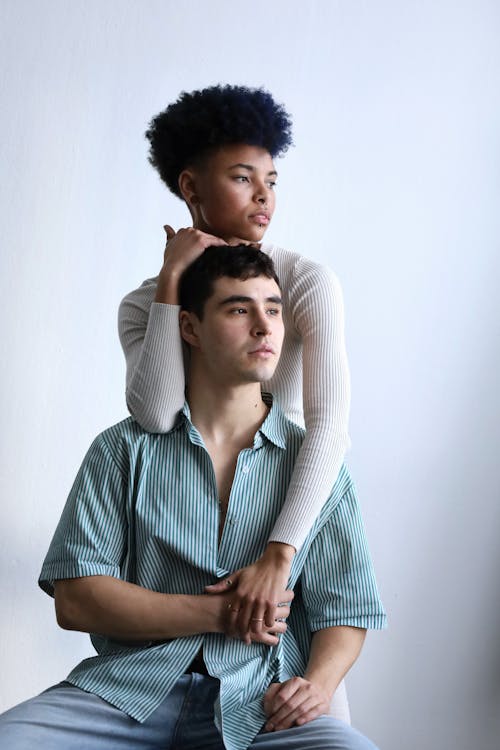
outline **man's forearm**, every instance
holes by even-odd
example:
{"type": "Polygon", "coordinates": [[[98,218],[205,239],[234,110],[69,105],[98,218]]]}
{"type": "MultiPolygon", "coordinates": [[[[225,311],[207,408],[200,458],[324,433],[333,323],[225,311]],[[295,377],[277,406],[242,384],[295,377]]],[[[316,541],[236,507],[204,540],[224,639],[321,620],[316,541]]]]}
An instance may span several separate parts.
{"type": "Polygon", "coordinates": [[[55,582],[55,602],[58,623],[64,629],[103,634],[118,640],[145,641],[163,640],[202,633],[223,631],[223,609],[226,605],[224,596],[162,594],[109,576],[92,576],[84,578],[68,579],[55,582]]]}
{"type": "Polygon", "coordinates": [[[366,634],[366,629],[344,626],[336,626],[317,631],[313,635],[308,663],[304,677],[319,686],[327,693],[332,696],[339,684],[358,657],[364,642],[366,634]]]}

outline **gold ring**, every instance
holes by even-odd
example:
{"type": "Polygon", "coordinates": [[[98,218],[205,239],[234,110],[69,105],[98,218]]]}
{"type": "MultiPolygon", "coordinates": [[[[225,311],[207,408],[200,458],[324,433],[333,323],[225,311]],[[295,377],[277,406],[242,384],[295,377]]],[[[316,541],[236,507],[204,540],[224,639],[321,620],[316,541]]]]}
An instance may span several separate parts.
{"type": "Polygon", "coordinates": [[[227,586],[231,586],[233,583],[234,582],[230,579],[227,579],[225,582],[227,586]]]}
{"type": "Polygon", "coordinates": [[[265,620],[262,618],[251,618],[250,622],[262,622],[265,620]]]}

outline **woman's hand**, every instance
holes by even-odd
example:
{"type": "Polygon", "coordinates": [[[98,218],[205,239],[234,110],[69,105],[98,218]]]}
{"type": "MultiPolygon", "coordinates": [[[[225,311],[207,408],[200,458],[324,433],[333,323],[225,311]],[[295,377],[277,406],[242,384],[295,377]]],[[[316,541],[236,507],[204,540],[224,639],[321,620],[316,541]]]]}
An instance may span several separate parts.
{"type": "MultiPolygon", "coordinates": [[[[269,646],[276,646],[279,642],[279,636],[286,632],[287,626],[285,621],[289,614],[289,605],[280,605],[276,610],[276,618],[269,627],[264,622],[258,632],[252,633],[247,643],[258,643],[269,646]]],[[[226,592],[225,596],[213,597],[210,596],[206,597],[210,600],[221,597],[223,603],[222,607],[219,631],[224,633],[228,637],[239,638],[234,629],[233,607],[232,596],[226,592]]]]}
{"type": "Polygon", "coordinates": [[[294,677],[282,683],[272,683],[264,695],[264,710],[268,718],[264,728],[268,731],[278,731],[305,724],[323,714],[327,714],[330,709],[331,696],[320,686],[311,681],[301,677],[294,677]]]}
{"type": "Polygon", "coordinates": [[[240,639],[249,644],[266,628],[272,627],[276,619],[281,617],[277,608],[278,604],[291,602],[294,596],[293,591],[286,589],[295,549],[289,545],[271,542],[262,557],[251,565],[235,572],[225,579],[205,588],[206,593],[215,594],[232,590],[229,629],[229,634],[240,639]]]}
{"type": "Polygon", "coordinates": [[[159,274],[155,300],[157,302],[168,304],[178,304],[178,284],[184,270],[197,258],[201,255],[206,248],[212,245],[227,245],[223,239],[191,227],[181,229],[177,232],[169,225],[163,226],[167,236],[166,247],[164,253],[164,262],[159,274]]]}

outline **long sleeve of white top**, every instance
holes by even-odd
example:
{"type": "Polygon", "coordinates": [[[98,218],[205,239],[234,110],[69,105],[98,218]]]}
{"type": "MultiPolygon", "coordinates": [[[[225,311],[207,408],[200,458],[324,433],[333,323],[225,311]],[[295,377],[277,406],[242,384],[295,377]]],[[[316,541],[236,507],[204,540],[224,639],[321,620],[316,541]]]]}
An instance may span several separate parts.
{"type": "MultiPolygon", "coordinates": [[[[272,245],[264,245],[261,249],[273,258],[282,290],[285,339],[279,364],[273,378],[261,386],[276,397],[288,417],[306,428],[305,438],[297,458],[285,503],[268,541],[288,543],[299,549],[331,491],[349,445],[348,422],[350,399],[349,373],[345,348],[343,300],[339,281],[330,270],[297,254],[272,245]]],[[[129,410],[143,428],[151,432],[165,432],[171,428],[184,401],[185,382],[183,348],[178,325],[179,306],[154,303],[157,279],[150,279],[123,299],[119,311],[119,333],[127,364],[126,396],[129,410]]]]}

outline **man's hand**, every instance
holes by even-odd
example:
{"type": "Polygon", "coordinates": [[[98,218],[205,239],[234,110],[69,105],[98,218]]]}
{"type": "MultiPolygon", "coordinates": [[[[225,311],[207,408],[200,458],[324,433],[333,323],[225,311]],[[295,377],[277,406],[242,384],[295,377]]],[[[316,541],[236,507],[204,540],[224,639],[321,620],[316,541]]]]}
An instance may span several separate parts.
{"type": "Polygon", "coordinates": [[[323,688],[307,679],[300,677],[294,677],[282,683],[272,683],[264,695],[264,710],[268,718],[264,728],[268,731],[277,731],[287,729],[293,726],[300,726],[320,716],[329,712],[331,697],[323,688]]]}
{"type": "Polygon", "coordinates": [[[292,561],[295,551],[293,547],[278,543],[270,543],[262,557],[251,565],[233,573],[227,578],[205,588],[206,593],[215,594],[231,591],[230,635],[243,640],[247,643],[254,641],[258,635],[274,625],[276,620],[281,618],[279,603],[290,603],[294,596],[293,591],[286,589],[292,561]]]}
{"type": "Polygon", "coordinates": [[[208,246],[215,245],[228,245],[223,239],[193,228],[182,228],[176,233],[170,225],[164,226],[167,237],[167,241],[164,256],[164,262],[159,275],[155,301],[168,304],[178,304],[178,283],[183,272],[195,259],[199,257],[208,246]]]}

